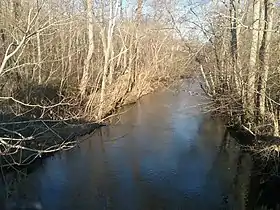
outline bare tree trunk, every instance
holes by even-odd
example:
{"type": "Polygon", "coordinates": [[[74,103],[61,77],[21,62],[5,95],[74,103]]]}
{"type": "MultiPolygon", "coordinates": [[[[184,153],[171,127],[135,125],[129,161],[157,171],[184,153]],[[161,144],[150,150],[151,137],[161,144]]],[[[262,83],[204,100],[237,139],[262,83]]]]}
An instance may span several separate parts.
{"type": "Polygon", "coordinates": [[[139,22],[142,20],[142,12],[143,4],[143,0],[138,0],[137,2],[136,17],[136,21],[139,22]]]}
{"type": "Polygon", "coordinates": [[[204,69],[201,63],[200,66],[200,71],[202,76],[205,83],[206,88],[205,92],[208,94],[211,94],[211,88],[209,84],[208,80],[205,74],[204,69]]]}
{"type": "Polygon", "coordinates": [[[123,0],[120,0],[120,19],[122,20],[124,16],[123,11],[123,0]]]}
{"type": "MultiPolygon", "coordinates": [[[[3,28],[0,28],[0,38],[2,42],[2,44],[0,46],[4,46],[4,45],[6,41],[5,30],[4,26],[3,28]]],[[[4,14],[4,7],[0,1],[0,15],[3,16],[4,16],[5,12],[4,14]]],[[[0,64],[2,60],[0,57],[0,64]]],[[[1,53],[0,56],[3,56],[1,53]]]]}
{"type": "Polygon", "coordinates": [[[256,0],[254,1],[253,12],[252,39],[250,53],[249,65],[248,72],[247,93],[247,100],[246,105],[248,109],[250,114],[253,115],[255,106],[255,91],[256,73],[256,69],[257,57],[259,45],[259,34],[260,14],[260,5],[261,7],[260,1],[262,0],[256,0]]]}
{"type": "Polygon", "coordinates": [[[74,43],[73,37],[71,33],[72,33],[72,24],[70,24],[69,29],[69,33],[68,48],[68,68],[66,76],[66,81],[68,80],[72,72],[72,54],[71,56],[72,50],[72,46],[73,44],[71,43],[74,43]]]}
{"type": "Polygon", "coordinates": [[[89,73],[90,63],[93,55],[94,49],[94,36],[93,32],[94,28],[93,23],[93,0],[87,0],[87,19],[88,37],[88,50],[87,57],[84,63],[83,73],[82,78],[80,84],[80,94],[83,95],[84,95],[86,90],[89,78],[89,73]]]}
{"type": "Polygon", "coordinates": [[[258,109],[260,116],[264,116],[265,114],[265,110],[266,90],[266,85],[268,77],[269,69],[270,48],[270,44],[272,31],[273,23],[273,4],[272,0],[264,0],[264,29],[263,34],[262,41],[259,54],[260,66],[260,74],[258,84],[258,101],[257,99],[258,105],[258,109]]]}
{"type": "Polygon", "coordinates": [[[129,74],[128,87],[127,92],[130,92],[132,89],[135,83],[134,78],[135,78],[134,73],[135,75],[135,69],[134,64],[136,53],[136,47],[134,42],[135,42],[136,29],[133,29],[133,33],[130,42],[130,47],[128,61],[128,76],[129,74]]]}
{"type": "Polygon", "coordinates": [[[116,1],[115,5],[116,7],[114,11],[114,5],[113,0],[110,0],[110,8],[109,25],[107,31],[107,37],[105,37],[105,27],[101,33],[104,51],[104,62],[102,80],[100,98],[100,106],[98,112],[98,119],[101,119],[103,114],[103,110],[104,104],[106,85],[107,81],[107,76],[109,65],[110,59],[112,55],[113,35],[114,30],[115,28],[117,15],[119,11],[119,0],[116,1]]]}
{"type": "Polygon", "coordinates": [[[114,48],[113,44],[112,43],[111,50],[111,57],[109,70],[108,81],[109,85],[111,85],[113,80],[114,71],[115,67],[115,63],[114,59],[113,59],[115,55],[114,48]]]}
{"type": "Polygon", "coordinates": [[[41,47],[41,43],[40,32],[38,32],[36,33],[37,45],[37,55],[38,71],[38,83],[41,84],[42,84],[42,77],[41,73],[42,69],[42,58],[41,47]]]}
{"type": "Polygon", "coordinates": [[[231,51],[232,61],[233,73],[234,80],[236,87],[237,91],[241,96],[241,88],[240,79],[237,73],[238,69],[238,46],[237,21],[237,4],[236,0],[230,0],[230,4],[231,22],[231,51]]]}
{"type": "Polygon", "coordinates": [[[139,26],[142,21],[142,14],[143,4],[143,0],[139,0],[137,1],[136,18],[136,25],[133,29],[131,38],[130,42],[129,61],[128,66],[129,80],[127,92],[130,92],[135,84],[136,71],[135,64],[137,61],[138,48],[137,31],[139,26]]]}

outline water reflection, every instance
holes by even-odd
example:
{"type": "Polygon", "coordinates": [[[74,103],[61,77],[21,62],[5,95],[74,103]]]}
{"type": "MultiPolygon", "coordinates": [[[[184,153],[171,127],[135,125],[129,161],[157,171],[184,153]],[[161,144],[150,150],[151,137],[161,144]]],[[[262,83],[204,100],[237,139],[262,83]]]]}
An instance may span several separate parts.
{"type": "MultiPolygon", "coordinates": [[[[203,97],[191,96],[186,91],[175,94],[171,92],[152,94],[146,97],[117,119],[118,124],[102,128],[91,136],[72,151],[64,152],[44,161],[44,164],[16,185],[10,197],[11,201],[23,197],[29,200],[40,201],[44,209],[61,210],[67,209],[71,210],[82,209],[139,209],[143,210],[172,209],[223,209],[244,206],[243,198],[236,195],[243,190],[236,187],[243,177],[235,177],[236,173],[247,174],[235,166],[238,159],[239,149],[232,140],[222,144],[225,134],[223,124],[204,113],[195,105],[207,102],[203,97]]],[[[195,85],[191,87],[194,92],[199,86],[195,85]]]]}

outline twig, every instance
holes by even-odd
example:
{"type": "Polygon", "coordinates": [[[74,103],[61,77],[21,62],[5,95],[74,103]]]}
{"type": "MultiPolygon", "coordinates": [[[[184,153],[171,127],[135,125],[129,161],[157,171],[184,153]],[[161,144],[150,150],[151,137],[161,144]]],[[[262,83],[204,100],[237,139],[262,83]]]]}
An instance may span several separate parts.
{"type": "Polygon", "coordinates": [[[0,100],[11,100],[17,103],[27,107],[38,107],[43,109],[47,109],[56,107],[60,106],[64,106],[69,105],[67,106],[72,106],[73,104],[68,103],[64,103],[60,102],[56,104],[48,106],[44,106],[37,104],[31,104],[25,103],[16,99],[13,97],[0,97],[0,100]]]}

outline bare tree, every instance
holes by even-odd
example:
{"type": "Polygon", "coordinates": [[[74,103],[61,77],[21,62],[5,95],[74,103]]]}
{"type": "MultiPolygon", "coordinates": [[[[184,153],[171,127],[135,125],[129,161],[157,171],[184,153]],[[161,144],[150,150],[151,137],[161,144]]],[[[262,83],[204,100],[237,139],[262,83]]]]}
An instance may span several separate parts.
{"type": "MultiPolygon", "coordinates": [[[[31,0],[2,0],[0,4],[0,70],[1,112],[16,116],[24,116],[30,121],[38,118],[44,123],[48,120],[57,120],[61,121],[72,119],[102,120],[106,115],[114,113],[115,109],[126,103],[133,102],[143,95],[188,74],[188,68],[193,58],[192,53],[187,53],[180,48],[185,44],[185,40],[178,40],[165,20],[166,10],[163,1],[160,14],[161,19],[152,19],[153,15],[145,7],[144,0],[124,4],[122,0],[67,0],[61,1],[47,0],[43,1],[31,0]]],[[[36,141],[19,133],[19,139],[8,139],[0,135],[0,145],[8,149],[4,153],[8,155],[12,152],[31,151],[37,153],[36,157],[41,153],[46,153],[62,149],[62,145],[49,145],[45,149],[31,147],[26,141],[36,141]]]]}
{"type": "Polygon", "coordinates": [[[247,104],[246,102],[250,114],[254,114],[255,94],[256,73],[257,63],[257,58],[259,47],[259,33],[260,18],[261,0],[254,0],[253,13],[253,18],[252,23],[253,21],[252,28],[253,28],[252,33],[252,39],[251,44],[250,55],[248,73],[247,94],[247,104]]]}
{"type": "Polygon", "coordinates": [[[81,95],[84,95],[86,90],[89,78],[90,63],[94,52],[94,33],[93,14],[93,0],[87,0],[86,3],[87,19],[88,37],[88,51],[86,59],[84,62],[83,74],[82,77],[80,85],[80,89],[81,95]]]}
{"type": "Polygon", "coordinates": [[[136,17],[136,21],[139,22],[141,21],[142,17],[142,12],[143,4],[143,0],[138,0],[137,2],[136,17]]]}
{"type": "Polygon", "coordinates": [[[105,28],[103,28],[101,36],[102,36],[102,40],[104,49],[104,61],[103,72],[101,89],[100,98],[100,107],[98,113],[98,118],[101,119],[103,114],[104,99],[107,80],[107,74],[110,62],[110,58],[112,58],[112,50],[113,50],[112,46],[113,42],[113,35],[116,23],[117,14],[119,13],[119,5],[120,7],[119,0],[117,0],[114,4],[114,0],[110,0],[110,8],[109,23],[107,31],[107,37],[105,34],[105,28]]]}
{"type": "Polygon", "coordinates": [[[230,6],[231,24],[231,52],[233,71],[234,75],[233,73],[235,84],[238,92],[240,96],[242,91],[241,89],[240,78],[237,72],[239,71],[238,66],[238,41],[237,22],[237,12],[238,2],[235,0],[230,0],[230,6]]]}
{"type": "Polygon", "coordinates": [[[269,68],[270,51],[271,39],[273,22],[274,6],[274,2],[270,0],[264,0],[263,4],[264,10],[264,28],[263,35],[259,52],[260,68],[260,74],[258,84],[258,103],[260,117],[265,115],[266,88],[267,86],[267,82],[270,66],[269,68]]]}

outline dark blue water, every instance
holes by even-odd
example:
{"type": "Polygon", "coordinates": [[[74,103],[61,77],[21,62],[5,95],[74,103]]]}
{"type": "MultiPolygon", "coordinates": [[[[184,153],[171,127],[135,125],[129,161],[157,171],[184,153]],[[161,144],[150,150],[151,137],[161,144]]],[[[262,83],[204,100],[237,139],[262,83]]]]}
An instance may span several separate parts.
{"type": "MultiPolygon", "coordinates": [[[[114,119],[114,125],[104,127],[93,134],[86,136],[78,148],[58,154],[44,161],[43,165],[28,175],[19,172],[14,179],[9,178],[3,186],[2,195],[4,202],[8,203],[31,202],[37,202],[46,210],[111,209],[127,210],[188,209],[244,209],[247,187],[248,171],[247,167],[236,169],[239,149],[233,141],[223,145],[225,129],[221,122],[212,118],[200,109],[210,102],[202,96],[198,96],[186,91],[175,92],[165,91],[144,97],[133,108],[127,108],[124,114],[114,119]]],[[[198,85],[194,84],[183,88],[194,92],[199,91],[198,85]]],[[[245,160],[245,166],[249,164],[245,160]]]]}

